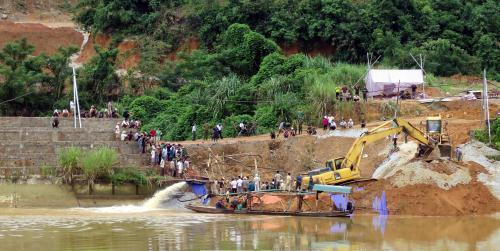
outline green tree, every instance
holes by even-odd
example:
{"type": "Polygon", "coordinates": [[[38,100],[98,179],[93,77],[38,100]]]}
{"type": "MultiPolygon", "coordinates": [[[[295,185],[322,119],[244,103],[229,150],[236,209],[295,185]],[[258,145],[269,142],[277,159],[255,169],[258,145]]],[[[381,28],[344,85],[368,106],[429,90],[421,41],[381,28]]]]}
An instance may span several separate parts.
{"type": "Polygon", "coordinates": [[[437,40],[431,41],[424,43],[422,47],[414,50],[414,54],[421,53],[426,56],[426,62],[425,67],[428,72],[443,76],[448,76],[459,73],[472,74],[478,72],[479,63],[477,59],[469,55],[467,52],[451,43],[449,40],[443,39],[439,39],[437,40]]]}
{"type": "Polygon", "coordinates": [[[250,76],[254,74],[258,71],[262,59],[269,54],[280,50],[276,43],[260,34],[251,30],[247,24],[232,24],[222,36],[222,42],[218,49],[221,54],[221,58],[226,66],[228,64],[233,72],[247,76],[250,76]]]}
{"type": "Polygon", "coordinates": [[[103,103],[110,99],[115,100],[119,93],[120,83],[116,71],[115,61],[118,53],[117,49],[104,50],[97,46],[95,48],[97,55],[92,58],[89,63],[84,65],[83,69],[79,71],[79,79],[78,83],[82,86],[81,92],[83,97],[81,100],[82,106],[88,106],[94,102],[103,103]]]}
{"type": "Polygon", "coordinates": [[[47,59],[46,68],[50,71],[47,82],[49,83],[52,88],[52,95],[57,99],[63,96],[64,92],[64,86],[69,77],[72,75],[72,69],[68,65],[70,61],[71,56],[79,50],[75,47],[69,47],[67,48],[59,48],[57,53],[47,59]]]}
{"type": "Polygon", "coordinates": [[[140,119],[145,124],[149,123],[153,119],[157,116],[157,114],[165,109],[165,105],[161,101],[156,98],[149,96],[141,96],[132,101],[129,107],[129,110],[132,116],[140,119]]]}
{"type": "Polygon", "coordinates": [[[0,53],[0,100],[3,101],[0,105],[0,115],[32,115],[47,108],[51,102],[50,98],[42,94],[47,84],[47,75],[42,71],[45,64],[45,56],[31,56],[35,49],[32,45],[28,44],[27,39],[23,39],[7,44],[0,53]]]}

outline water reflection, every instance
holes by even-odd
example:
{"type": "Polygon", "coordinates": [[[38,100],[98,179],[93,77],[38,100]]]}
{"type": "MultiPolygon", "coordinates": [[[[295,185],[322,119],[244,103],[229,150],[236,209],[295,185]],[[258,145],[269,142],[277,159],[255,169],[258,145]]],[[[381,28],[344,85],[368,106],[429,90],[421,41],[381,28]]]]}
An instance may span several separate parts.
{"type": "Polygon", "coordinates": [[[250,250],[259,249],[282,250],[467,250],[494,250],[500,245],[500,217],[417,217],[359,216],[352,218],[310,218],[290,217],[203,215],[184,212],[159,211],[144,213],[107,215],[85,212],[69,212],[54,210],[46,210],[21,214],[0,212],[0,241],[2,250],[176,250],[223,249],[250,250]]]}

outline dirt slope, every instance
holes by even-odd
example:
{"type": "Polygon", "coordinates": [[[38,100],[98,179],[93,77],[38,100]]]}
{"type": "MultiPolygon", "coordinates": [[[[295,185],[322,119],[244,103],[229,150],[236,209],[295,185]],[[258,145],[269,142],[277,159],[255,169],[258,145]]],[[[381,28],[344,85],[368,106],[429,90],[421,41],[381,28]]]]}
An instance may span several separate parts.
{"type": "Polygon", "coordinates": [[[68,27],[51,28],[42,24],[26,23],[16,23],[8,21],[0,21],[0,48],[3,48],[7,43],[24,38],[27,38],[29,43],[35,46],[35,54],[45,53],[51,55],[57,52],[58,48],[63,47],[73,46],[80,48],[83,39],[83,35],[72,28],[68,27]]]}

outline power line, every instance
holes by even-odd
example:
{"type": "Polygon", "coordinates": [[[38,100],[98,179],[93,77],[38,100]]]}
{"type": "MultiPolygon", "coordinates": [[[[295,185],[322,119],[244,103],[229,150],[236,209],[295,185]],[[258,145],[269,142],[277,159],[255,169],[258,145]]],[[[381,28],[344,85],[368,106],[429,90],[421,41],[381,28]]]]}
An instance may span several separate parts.
{"type": "Polygon", "coordinates": [[[33,93],[35,92],[28,92],[30,93],[26,93],[20,96],[7,100],[0,102],[0,106],[1,105],[8,102],[13,101],[20,98],[28,95],[33,93]]]}

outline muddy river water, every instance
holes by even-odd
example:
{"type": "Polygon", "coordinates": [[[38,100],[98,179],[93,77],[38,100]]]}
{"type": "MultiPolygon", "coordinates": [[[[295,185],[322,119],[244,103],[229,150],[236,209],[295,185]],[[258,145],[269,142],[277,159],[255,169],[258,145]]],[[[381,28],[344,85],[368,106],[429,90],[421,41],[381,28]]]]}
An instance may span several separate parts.
{"type": "Polygon", "coordinates": [[[198,214],[183,210],[146,210],[133,206],[123,206],[110,208],[70,209],[0,209],[0,250],[189,250],[353,250],[455,250],[500,250],[500,216],[456,217],[411,217],[366,215],[349,218],[322,218],[218,215],[198,214]]]}

